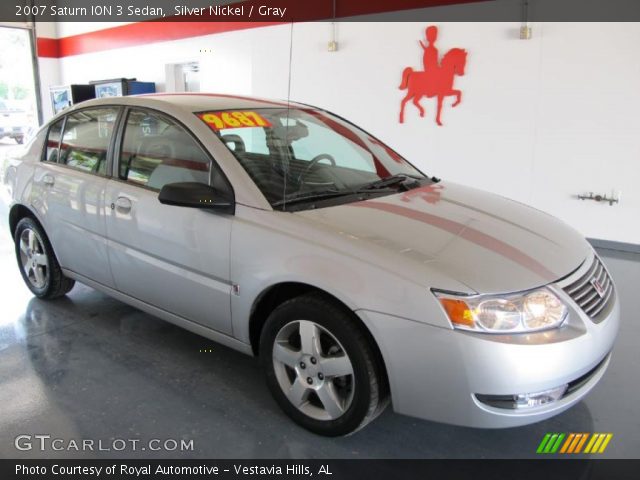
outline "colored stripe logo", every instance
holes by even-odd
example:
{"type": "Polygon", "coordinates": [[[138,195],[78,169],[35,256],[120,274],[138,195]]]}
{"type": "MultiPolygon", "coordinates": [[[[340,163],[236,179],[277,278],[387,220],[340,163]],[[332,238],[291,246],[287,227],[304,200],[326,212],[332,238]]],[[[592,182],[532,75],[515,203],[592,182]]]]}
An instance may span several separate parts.
{"type": "Polygon", "coordinates": [[[567,434],[563,433],[546,433],[537,449],[536,453],[541,454],[577,454],[581,453],[590,454],[600,454],[605,451],[613,436],[613,433],[571,433],[567,434]]]}

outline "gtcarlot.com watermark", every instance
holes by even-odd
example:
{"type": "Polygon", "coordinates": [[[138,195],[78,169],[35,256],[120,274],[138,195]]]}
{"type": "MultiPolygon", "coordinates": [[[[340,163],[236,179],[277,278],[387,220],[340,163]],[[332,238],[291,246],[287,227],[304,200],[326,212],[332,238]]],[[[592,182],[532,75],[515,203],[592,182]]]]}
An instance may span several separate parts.
{"type": "Polygon", "coordinates": [[[160,451],[181,452],[194,450],[194,441],[182,439],[156,439],[142,440],[134,438],[114,438],[106,440],[102,439],[66,439],[53,437],[47,434],[41,434],[33,435],[23,434],[15,437],[14,442],[15,448],[20,451],[68,451],[87,452],[96,451],[111,452],[134,451],[160,451]]]}

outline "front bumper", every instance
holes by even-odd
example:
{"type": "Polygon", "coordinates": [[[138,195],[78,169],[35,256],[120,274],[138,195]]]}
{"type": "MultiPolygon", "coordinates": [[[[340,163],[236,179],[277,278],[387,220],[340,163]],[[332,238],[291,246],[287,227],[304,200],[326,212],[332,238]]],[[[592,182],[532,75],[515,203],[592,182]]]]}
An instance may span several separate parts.
{"type": "Polygon", "coordinates": [[[399,413],[430,420],[459,425],[484,428],[506,428],[537,422],[562,412],[578,402],[595,386],[606,370],[619,324],[619,303],[616,295],[606,318],[596,324],[577,308],[571,307],[568,319],[561,328],[532,334],[506,335],[488,335],[436,327],[418,322],[370,311],[357,311],[378,343],[387,368],[394,410],[399,413]],[[508,396],[543,391],[555,388],[564,384],[570,384],[569,390],[560,399],[548,404],[520,409],[498,408],[483,402],[477,396],[508,396]]]}

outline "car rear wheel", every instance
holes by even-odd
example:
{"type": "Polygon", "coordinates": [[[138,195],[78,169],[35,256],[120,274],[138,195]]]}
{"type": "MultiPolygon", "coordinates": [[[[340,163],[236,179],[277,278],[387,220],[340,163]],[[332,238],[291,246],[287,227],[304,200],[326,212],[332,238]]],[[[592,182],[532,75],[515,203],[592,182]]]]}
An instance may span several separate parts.
{"type": "Polygon", "coordinates": [[[329,436],[347,435],[363,427],[380,414],[388,402],[383,371],[370,341],[348,312],[334,302],[319,294],[309,294],[287,301],[274,310],[267,320],[262,332],[260,345],[261,361],[266,374],[268,386],[280,407],[295,421],[305,428],[319,434],[329,436]]]}
{"type": "Polygon", "coordinates": [[[17,225],[14,237],[16,256],[24,282],[34,295],[40,298],[51,299],[63,296],[71,290],[76,282],[64,276],[55,256],[49,241],[42,229],[32,218],[25,217],[17,225]]]}

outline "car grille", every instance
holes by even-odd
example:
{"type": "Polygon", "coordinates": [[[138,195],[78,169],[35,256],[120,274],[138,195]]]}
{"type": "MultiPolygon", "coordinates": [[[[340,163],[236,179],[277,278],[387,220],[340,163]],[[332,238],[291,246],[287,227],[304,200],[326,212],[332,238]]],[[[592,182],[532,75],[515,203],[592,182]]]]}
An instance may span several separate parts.
{"type": "Polygon", "coordinates": [[[573,299],[592,320],[597,323],[605,318],[610,309],[614,295],[614,286],[612,281],[604,266],[596,256],[593,263],[587,272],[580,278],[574,282],[564,287],[564,291],[573,299]]]}

